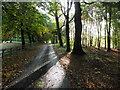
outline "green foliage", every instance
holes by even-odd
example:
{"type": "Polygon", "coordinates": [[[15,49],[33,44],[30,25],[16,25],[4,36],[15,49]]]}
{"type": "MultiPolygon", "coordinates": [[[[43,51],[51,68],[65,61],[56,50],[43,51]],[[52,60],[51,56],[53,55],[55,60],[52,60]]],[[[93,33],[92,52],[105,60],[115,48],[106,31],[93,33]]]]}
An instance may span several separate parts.
{"type": "Polygon", "coordinates": [[[14,2],[3,2],[2,5],[3,3],[2,9],[3,13],[2,15],[3,19],[2,21],[3,23],[2,28],[3,32],[2,30],[2,36],[3,40],[9,40],[16,36],[16,35],[20,34],[20,29],[23,29],[26,35],[27,31],[28,32],[32,35],[36,35],[41,36],[41,33],[39,32],[43,32],[45,33],[49,32],[49,28],[51,31],[54,27],[54,26],[51,22],[49,17],[47,15],[40,13],[36,7],[35,3],[29,2],[18,2],[20,3],[14,2]],[[23,23],[23,25],[20,24],[23,23]]]}
{"type": "MultiPolygon", "coordinates": [[[[51,20],[55,20],[52,18],[48,16],[51,15],[55,17],[57,11],[57,15],[59,18],[62,14],[60,8],[61,10],[60,2],[47,2],[49,3],[43,2],[34,2],[36,3],[30,2],[3,2],[2,5],[2,39],[5,40],[9,40],[14,39],[15,41],[15,37],[21,37],[21,35],[20,30],[23,29],[24,31],[25,40],[26,39],[28,39],[27,33],[29,32],[31,36],[37,37],[37,36],[42,40],[48,41],[52,39],[57,37],[57,33],[56,24],[51,20]],[[35,7],[38,7],[45,11],[46,13],[47,14],[43,14],[42,11],[37,11],[39,10],[35,7]],[[20,24],[23,23],[23,25],[20,24]]],[[[87,21],[91,23],[95,26],[95,22],[102,22],[104,18],[105,20],[106,18],[106,6],[107,8],[107,20],[108,18],[109,20],[109,15],[108,13],[110,8],[112,9],[111,12],[112,12],[111,21],[111,29],[112,27],[111,34],[111,38],[114,48],[119,48],[120,38],[120,31],[119,33],[120,27],[119,28],[120,24],[119,20],[120,18],[120,13],[119,2],[112,2],[106,3],[108,2],[104,2],[100,3],[96,3],[88,5],[88,4],[83,3],[81,4],[82,12],[82,20],[85,20],[86,23],[87,21]]],[[[61,35],[62,33],[62,38],[65,44],[65,30],[62,30],[61,35]]],[[[59,23],[60,26],[62,26],[64,20],[62,18],[59,23]]],[[[83,39],[87,38],[87,36],[85,32],[84,35],[82,37],[83,39]]],[[[71,49],[73,46],[73,41],[71,41],[71,49]]],[[[94,39],[95,42],[98,39],[94,39]]],[[[104,41],[104,39],[100,39],[103,40],[100,42],[104,41]]],[[[108,23],[109,23],[109,21],[108,19],[108,23]]],[[[107,28],[104,29],[107,30],[107,28]]],[[[100,38],[102,38],[101,36],[100,38]]]]}
{"type": "Polygon", "coordinates": [[[58,44],[53,45],[56,47],[60,47],[60,45],[58,44]]]}

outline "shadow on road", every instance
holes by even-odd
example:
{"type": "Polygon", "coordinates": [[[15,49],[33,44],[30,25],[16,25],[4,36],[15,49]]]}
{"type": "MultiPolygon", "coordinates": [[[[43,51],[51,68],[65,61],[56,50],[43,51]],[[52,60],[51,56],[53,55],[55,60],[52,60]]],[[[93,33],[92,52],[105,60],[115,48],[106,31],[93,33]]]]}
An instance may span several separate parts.
{"type": "MultiPolygon", "coordinates": [[[[56,62],[59,60],[55,53],[54,49],[53,49],[52,45],[46,45],[43,49],[41,53],[39,54],[38,55],[34,61],[30,63],[28,67],[25,71],[25,72],[29,71],[27,72],[32,72],[34,73],[29,73],[28,76],[17,82],[16,80],[16,84],[15,84],[10,87],[6,89],[10,90],[8,89],[19,88],[28,89],[30,85],[32,85],[34,83],[41,77],[47,73],[47,76],[49,71],[50,75],[51,73],[52,75],[51,70],[56,73],[57,72],[53,70],[57,68],[55,67],[58,67],[58,70],[61,68],[57,66],[60,66],[57,64],[60,62],[56,62]],[[40,63],[42,64],[39,64],[40,63]]],[[[63,79],[61,83],[62,87],[61,85],[61,89],[63,87],[64,89],[66,85],[65,84],[67,80],[64,78],[63,79]]],[[[56,78],[56,76],[54,77],[54,75],[50,77],[53,77],[51,78],[56,78]]],[[[46,88],[50,88],[48,84],[48,87],[44,87],[46,88]]],[[[58,73],[60,72],[58,71],[57,71],[58,73]]]]}

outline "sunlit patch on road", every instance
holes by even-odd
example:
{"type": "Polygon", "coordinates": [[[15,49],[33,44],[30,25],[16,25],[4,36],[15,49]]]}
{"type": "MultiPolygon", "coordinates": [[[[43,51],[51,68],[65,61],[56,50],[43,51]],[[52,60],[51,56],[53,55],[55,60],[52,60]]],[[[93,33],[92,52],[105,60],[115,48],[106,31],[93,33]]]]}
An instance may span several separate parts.
{"type": "MultiPolygon", "coordinates": [[[[32,87],[37,88],[59,88],[63,87],[64,89],[64,87],[63,85],[62,87],[63,83],[67,82],[65,80],[66,73],[65,69],[67,69],[68,64],[69,66],[70,60],[66,57],[62,57],[60,60],[47,71],[46,74],[39,78],[32,86],[32,87]]],[[[51,55],[47,56],[49,57],[49,60],[53,60],[54,58],[51,57],[51,55]]],[[[49,47],[51,48],[48,50],[53,52],[53,50],[54,52],[53,47],[49,47]]],[[[56,57],[55,53],[54,54],[56,57]]],[[[50,51],[49,53],[51,53],[50,51]]]]}

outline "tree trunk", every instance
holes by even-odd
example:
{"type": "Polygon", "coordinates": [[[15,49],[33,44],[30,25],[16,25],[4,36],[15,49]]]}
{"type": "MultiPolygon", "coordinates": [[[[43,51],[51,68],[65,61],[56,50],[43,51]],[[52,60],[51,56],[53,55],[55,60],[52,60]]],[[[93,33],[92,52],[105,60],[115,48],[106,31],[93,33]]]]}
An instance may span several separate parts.
{"type": "Polygon", "coordinates": [[[51,43],[54,44],[55,44],[55,39],[56,39],[54,34],[53,33],[53,38],[51,39],[51,43]]]}
{"type": "Polygon", "coordinates": [[[67,9],[66,22],[66,44],[67,48],[66,51],[69,52],[70,52],[70,45],[69,32],[69,2],[67,2],[67,9]]]}
{"type": "Polygon", "coordinates": [[[29,32],[27,32],[28,37],[29,41],[30,45],[32,41],[31,42],[31,37],[29,32]]]}
{"type": "Polygon", "coordinates": [[[62,36],[61,38],[61,33],[59,25],[59,19],[57,14],[57,10],[56,13],[55,17],[57,30],[59,42],[60,46],[63,47],[62,36]]]}
{"type": "Polygon", "coordinates": [[[117,44],[118,41],[117,40],[117,31],[116,33],[117,28],[116,27],[115,34],[115,41],[114,39],[115,45],[116,50],[117,48],[118,45],[117,44]]]}
{"type": "Polygon", "coordinates": [[[82,28],[81,15],[82,15],[81,12],[82,11],[80,7],[80,3],[78,2],[74,2],[75,6],[75,21],[74,19],[75,25],[75,38],[74,45],[72,53],[75,54],[85,54],[85,53],[82,48],[81,42],[81,38],[82,28]]]}
{"type": "Polygon", "coordinates": [[[91,35],[90,40],[90,46],[92,46],[93,42],[93,37],[91,35]]]}
{"type": "Polygon", "coordinates": [[[101,44],[101,24],[99,22],[99,46],[98,44],[99,48],[100,50],[101,44]]]}
{"type": "Polygon", "coordinates": [[[12,43],[12,39],[10,39],[10,43],[12,43]]]}
{"type": "Polygon", "coordinates": [[[107,31],[108,37],[107,36],[108,39],[108,43],[107,41],[108,45],[107,51],[110,51],[110,36],[111,24],[111,7],[109,7],[109,30],[107,31]]]}
{"type": "Polygon", "coordinates": [[[107,5],[106,7],[106,12],[105,10],[106,14],[106,18],[105,16],[106,24],[105,36],[105,50],[106,48],[106,31],[108,31],[108,27],[107,20],[107,5]]]}
{"type": "Polygon", "coordinates": [[[56,35],[55,38],[55,43],[58,43],[58,40],[56,35]]]}
{"type": "Polygon", "coordinates": [[[34,35],[32,35],[32,42],[35,42],[34,35]]]}
{"type": "Polygon", "coordinates": [[[98,49],[100,49],[100,40],[99,33],[99,29],[98,31],[98,49]]]}
{"type": "Polygon", "coordinates": [[[91,30],[90,32],[90,46],[92,46],[93,38],[91,34],[91,30]]]}
{"type": "Polygon", "coordinates": [[[25,47],[25,43],[24,34],[23,28],[22,30],[23,23],[21,23],[21,37],[22,45],[22,49],[26,48],[25,47]]]}
{"type": "Polygon", "coordinates": [[[106,48],[106,29],[105,31],[105,50],[106,48]]]}
{"type": "Polygon", "coordinates": [[[37,34],[37,41],[40,42],[40,38],[37,34]]]}
{"type": "MultiPolygon", "coordinates": [[[[87,42],[85,44],[87,48],[88,44],[87,46],[88,42],[88,37],[86,36],[85,42],[87,42]]],[[[86,31],[85,35],[86,33],[87,35],[88,29],[87,25],[86,28],[85,33],[86,31]]]]}
{"type": "Polygon", "coordinates": [[[55,44],[55,39],[53,39],[51,40],[52,44],[55,44]]]}

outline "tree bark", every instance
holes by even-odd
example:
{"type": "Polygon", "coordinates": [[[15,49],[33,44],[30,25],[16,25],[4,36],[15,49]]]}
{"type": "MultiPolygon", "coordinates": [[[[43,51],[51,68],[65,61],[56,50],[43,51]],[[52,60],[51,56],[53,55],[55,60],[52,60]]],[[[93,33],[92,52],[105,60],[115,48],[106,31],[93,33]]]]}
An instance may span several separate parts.
{"type": "Polygon", "coordinates": [[[107,51],[110,51],[110,36],[111,24],[111,7],[109,7],[109,30],[107,31],[108,37],[107,36],[108,42],[107,41],[108,45],[107,51]]]}
{"type": "Polygon", "coordinates": [[[34,35],[32,35],[32,42],[35,42],[34,35]]]}
{"type": "Polygon", "coordinates": [[[38,43],[39,41],[40,43],[40,39],[39,35],[36,35],[38,43]]]}
{"type": "Polygon", "coordinates": [[[53,39],[51,40],[52,44],[55,44],[55,39],[53,39]]]}
{"type": "Polygon", "coordinates": [[[12,39],[10,39],[10,43],[12,43],[12,39]]]}
{"type": "Polygon", "coordinates": [[[55,43],[58,43],[58,40],[56,35],[55,38],[55,43]]]}
{"type": "Polygon", "coordinates": [[[55,44],[55,39],[56,39],[54,34],[53,33],[53,38],[51,39],[51,43],[54,44],[55,44]]]}
{"type": "Polygon", "coordinates": [[[22,45],[22,49],[26,48],[25,47],[25,43],[24,34],[24,30],[22,29],[23,23],[21,21],[21,37],[22,45]]]}
{"type": "Polygon", "coordinates": [[[29,32],[27,32],[28,37],[29,41],[30,45],[32,41],[31,42],[31,37],[29,32]]]}
{"type": "Polygon", "coordinates": [[[90,46],[92,46],[93,42],[93,37],[91,35],[90,40],[90,46]]]}
{"type": "Polygon", "coordinates": [[[105,31],[105,50],[106,48],[106,29],[105,31]]]}
{"type": "Polygon", "coordinates": [[[114,37],[115,37],[114,43],[116,50],[117,48],[118,45],[117,44],[118,41],[117,40],[118,36],[117,38],[117,31],[116,33],[117,28],[114,29],[116,29],[114,35],[115,33],[114,37]]]}
{"type": "Polygon", "coordinates": [[[69,32],[69,2],[67,2],[67,9],[66,22],[66,44],[67,48],[66,51],[69,52],[70,52],[70,45],[69,32]]]}
{"type": "Polygon", "coordinates": [[[80,7],[80,3],[78,2],[74,2],[75,6],[75,21],[74,19],[75,25],[75,38],[74,45],[73,49],[72,54],[85,54],[85,53],[82,48],[81,41],[82,27],[81,16],[82,14],[81,13],[82,9],[80,7]]]}
{"type": "Polygon", "coordinates": [[[98,49],[100,49],[100,41],[99,32],[99,28],[98,30],[98,49]]]}
{"type": "Polygon", "coordinates": [[[101,25],[99,21],[98,26],[99,24],[98,29],[98,49],[100,49],[101,39],[101,25]]]}
{"type": "Polygon", "coordinates": [[[61,38],[61,33],[59,25],[59,19],[57,14],[57,10],[55,16],[55,17],[57,30],[59,42],[60,46],[63,47],[62,36],[61,38]]]}
{"type": "Polygon", "coordinates": [[[105,50],[106,48],[106,31],[108,31],[108,27],[107,20],[107,5],[106,7],[106,12],[105,10],[106,14],[106,18],[105,16],[106,24],[105,36],[105,50]]]}

